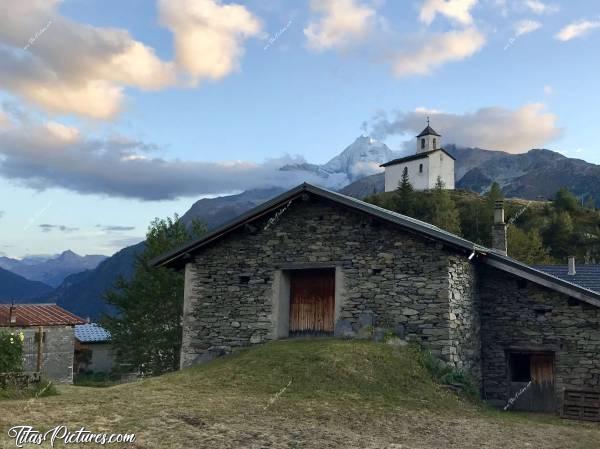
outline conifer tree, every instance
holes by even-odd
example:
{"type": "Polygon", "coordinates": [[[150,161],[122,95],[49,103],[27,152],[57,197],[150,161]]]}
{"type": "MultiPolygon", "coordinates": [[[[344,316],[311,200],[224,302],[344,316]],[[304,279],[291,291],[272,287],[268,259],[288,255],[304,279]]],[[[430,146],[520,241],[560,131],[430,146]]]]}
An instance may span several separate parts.
{"type": "Polygon", "coordinates": [[[400,213],[405,215],[414,216],[414,202],[415,202],[413,185],[410,183],[407,166],[405,167],[400,181],[396,190],[395,210],[400,213]]]}

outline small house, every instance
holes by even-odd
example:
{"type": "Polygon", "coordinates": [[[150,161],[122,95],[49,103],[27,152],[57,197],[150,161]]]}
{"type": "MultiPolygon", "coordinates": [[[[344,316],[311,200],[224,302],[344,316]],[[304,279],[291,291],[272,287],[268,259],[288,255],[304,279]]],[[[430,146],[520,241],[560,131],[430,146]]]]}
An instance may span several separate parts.
{"type": "Polygon", "coordinates": [[[20,304],[16,305],[0,304],[0,330],[12,332],[24,332],[23,349],[24,360],[23,370],[27,372],[37,372],[47,379],[60,383],[72,383],[73,379],[74,351],[74,326],[86,323],[82,318],[76,316],[55,304],[20,304]]]}
{"type": "Polygon", "coordinates": [[[201,363],[240,347],[277,339],[309,335],[328,335],[346,338],[382,337],[386,333],[423,345],[448,365],[469,373],[478,384],[483,399],[501,408],[516,397],[514,408],[535,411],[559,411],[566,416],[600,420],[600,293],[506,256],[506,223],[501,202],[495,207],[492,248],[483,247],[424,222],[305,183],[261,205],[199,239],[155,260],[153,264],[185,270],[185,276],[181,367],[201,363]]]}

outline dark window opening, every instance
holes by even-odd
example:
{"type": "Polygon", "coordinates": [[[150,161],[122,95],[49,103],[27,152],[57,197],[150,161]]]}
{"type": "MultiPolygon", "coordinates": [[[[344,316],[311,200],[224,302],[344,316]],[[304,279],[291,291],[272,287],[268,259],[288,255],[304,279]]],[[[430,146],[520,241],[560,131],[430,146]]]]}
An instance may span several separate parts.
{"type": "Polygon", "coordinates": [[[250,276],[243,275],[239,277],[239,280],[241,284],[248,284],[250,280],[250,276]]]}
{"type": "Polygon", "coordinates": [[[425,147],[425,142],[426,142],[424,138],[422,139],[421,140],[421,149],[424,149],[425,147]]]}
{"type": "Polygon", "coordinates": [[[376,268],[372,269],[372,274],[377,275],[377,274],[381,274],[382,270],[381,268],[376,268]]]}
{"type": "Polygon", "coordinates": [[[435,137],[433,140],[433,149],[436,149],[437,145],[437,141],[435,137]]]}
{"type": "Polygon", "coordinates": [[[423,164],[420,164],[419,167],[419,173],[423,173],[423,164]]]}
{"type": "Polygon", "coordinates": [[[510,378],[512,382],[529,382],[531,379],[531,354],[513,353],[510,356],[510,378]]]}

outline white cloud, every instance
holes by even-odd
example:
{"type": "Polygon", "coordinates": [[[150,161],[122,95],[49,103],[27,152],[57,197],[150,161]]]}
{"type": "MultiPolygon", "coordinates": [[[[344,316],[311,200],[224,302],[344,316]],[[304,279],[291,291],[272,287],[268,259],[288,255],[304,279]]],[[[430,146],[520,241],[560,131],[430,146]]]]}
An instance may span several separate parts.
{"type": "Polygon", "coordinates": [[[189,75],[194,82],[204,78],[220,79],[237,69],[244,50],[244,40],[260,33],[260,22],[243,6],[235,4],[222,5],[218,0],[159,0],[159,8],[161,21],[174,33],[176,62],[162,60],[156,54],[154,49],[133,38],[127,30],[83,24],[60,15],[58,9],[61,0],[34,0],[10,2],[0,0],[0,88],[54,114],[71,114],[98,119],[112,119],[120,112],[124,99],[124,88],[131,87],[146,90],[155,90],[181,84],[183,74],[189,75]]]}
{"type": "Polygon", "coordinates": [[[473,7],[477,5],[478,0],[425,0],[420,11],[420,20],[425,23],[428,24],[432,23],[438,14],[445,16],[453,21],[463,25],[470,25],[474,21],[470,11],[473,7]]]}
{"type": "Polygon", "coordinates": [[[528,9],[536,14],[551,14],[556,12],[559,10],[558,6],[551,4],[544,3],[540,0],[525,0],[524,4],[528,9]]]}
{"type": "Polygon", "coordinates": [[[384,116],[378,116],[370,123],[371,133],[374,137],[381,139],[391,135],[413,134],[421,131],[424,125],[426,116],[430,115],[433,128],[441,134],[444,142],[493,150],[499,150],[514,153],[522,153],[534,148],[539,148],[560,137],[562,131],[557,125],[557,116],[545,110],[545,105],[540,103],[531,103],[514,110],[498,107],[489,107],[480,109],[472,113],[459,114],[445,113],[435,113],[430,110],[425,111],[399,112],[391,120],[384,116]]]}
{"type": "Polygon", "coordinates": [[[0,2],[0,87],[29,101],[52,113],[71,113],[101,119],[113,118],[118,112],[123,98],[123,86],[130,86],[142,89],[159,89],[174,83],[176,75],[171,64],[157,57],[153,49],[133,39],[127,31],[119,29],[96,27],[75,22],[60,15],[57,9],[59,1],[35,1],[22,2],[0,2]]]}
{"type": "Polygon", "coordinates": [[[539,22],[531,20],[523,20],[515,23],[515,32],[516,36],[521,36],[535,31],[541,28],[543,25],[539,22]]]}
{"type": "Polygon", "coordinates": [[[552,86],[550,85],[545,85],[543,89],[544,93],[544,94],[548,95],[552,95],[554,92],[554,90],[552,86]]]}
{"type": "MultiPolygon", "coordinates": [[[[349,181],[345,174],[337,174],[324,178],[317,173],[295,170],[279,170],[285,165],[305,162],[301,158],[288,156],[259,163],[248,161],[221,161],[209,162],[159,158],[152,154],[156,146],[118,136],[100,138],[87,135],[79,129],[54,121],[39,123],[21,123],[11,115],[15,125],[0,129],[0,176],[32,189],[62,188],[83,194],[94,194],[146,200],[162,200],[188,196],[206,195],[257,188],[278,186],[288,188],[306,181],[337,189],[349,181]]],[[[367,171],[370,167],[357,167],[358,171],[367,171]]]]}
{"type": "Polygon", "coordinates": [[[595,29],[600,28],[600,20],[592,21],[586,20],[582,20],[570,24],[561,29],[555,37],[559,40],[565,42],[575,38],[582,37],[589,33],[595,29]]]}
{"type": "Polygon", "coordinates": [[[176,60],[178,65],[184,69],[197,81],[203,79],[219,80],[238,69],[241,58],[244,52],[244,41],[260,35],[262,26],[258,18],[248,11],[247,7],[237,4],[222,4],[217,0],[159,0],[159,9],[161,22],[174,33],[176,60]]]}
{"type": "Polygon", "coordinates": [[[478,52],[485,45],[486,37],[474,27],[458,31],[451,31],[444,33],[432,35],[422,39],[418,44],[397,54],[393,64],[394,73],[400,77],[414,75],[424,75],[429,74],[439,67],[447,63],[463,60],[478,52]]]}
{"type": "Polygon", "coordinates": [[[310,22],[304,31],[309,47],[318,51],[345,48],[368,37],[370,31],[374,29],[377,17],[375,9],[355,0],[311,0],[310,4],[312,12],[317,14],[319,18],[310,22]]]}

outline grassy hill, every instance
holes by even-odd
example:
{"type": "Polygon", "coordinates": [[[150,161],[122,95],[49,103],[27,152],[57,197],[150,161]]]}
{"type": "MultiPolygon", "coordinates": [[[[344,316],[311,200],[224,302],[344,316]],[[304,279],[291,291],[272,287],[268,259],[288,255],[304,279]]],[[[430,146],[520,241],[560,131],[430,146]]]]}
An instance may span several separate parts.
{"type": "Polygon", "coordinates": [[[133,432],[138,436],[134,448],[352,448],[437,449],[441,447],[457,449],[504,448],[595,449],[600,438],[600,428],[595,425],[566,421],[550,416],[502,413],[465,401],[433,381],[413,347],[393,347],[386,344],[352,340],[316,339],[275,342],[243,351],[235,355],[179,372],[135,383],[105,388],[63,387],[61,395],[26,402],[0,401],[0,444],[14,445],[7,438],[7,427],[27,423],[44,430],[63,423],[73,429],[83,426],[92,431],[133,432]]]}

